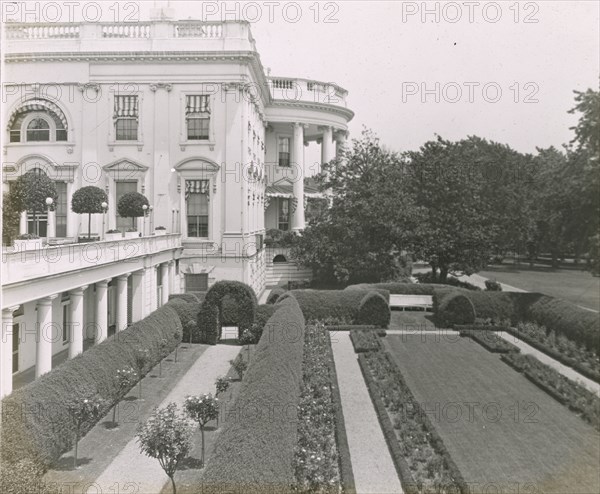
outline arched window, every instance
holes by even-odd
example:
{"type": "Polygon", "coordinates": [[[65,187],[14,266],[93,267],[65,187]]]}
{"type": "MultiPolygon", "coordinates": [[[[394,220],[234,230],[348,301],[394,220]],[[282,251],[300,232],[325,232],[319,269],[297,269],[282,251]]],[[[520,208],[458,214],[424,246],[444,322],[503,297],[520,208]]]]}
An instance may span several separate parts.
{"type": "Polygon", "coordinates": [[[287,261],[286,257],[284,255],[280,254],[279,254],[275,256],[273,260],[273,263],[286,263],[287,261]]]}
{"type": "Polygon", "coordinates": [[[34,119],[28,124],[27,129],[26,140],[29,142],[50,141],[50,125],[46,119],[39,117],[34,119]]]}

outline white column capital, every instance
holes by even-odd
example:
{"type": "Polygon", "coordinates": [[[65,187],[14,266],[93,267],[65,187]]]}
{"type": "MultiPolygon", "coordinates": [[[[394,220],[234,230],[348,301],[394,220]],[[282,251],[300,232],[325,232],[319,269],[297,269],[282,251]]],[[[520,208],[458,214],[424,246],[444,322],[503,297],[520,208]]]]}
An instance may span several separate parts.
{"type": "Polygon", "coordinates": [[[48,306],[52,304],[52,301],[58,297],[58,293],[53,295],[47,296],[43,298],[37,300],[37,305],[40,306],[48,306]]]}
{"type": "Polygon", "coordinates": [[[131,273],[128,273],[124,274],[117,276],[117,281],[120,282],[127,281],[127,280],[131,273]]]}
{"type": "Polygon", "coordinates": [[[83,285],[81,286],[76,288],[69,291],[70,296],[83,296],[83,292],[90,286],[88,285],[83,285]]]}
{"type": "Polygon", "coordinates": [[[2,313],[3,317],[12,317],[13,313],[21,306],[19,305],[15,305],[17,306],[13,306],[2,309],[2,313]]]}
{"type": "Polygon", "coordinates": [[[112,279],[104,279],[106,280],[102,280],[95,283],[96,286],[102,288],[107,288],[108,284],[111,280],[112,279]]]}

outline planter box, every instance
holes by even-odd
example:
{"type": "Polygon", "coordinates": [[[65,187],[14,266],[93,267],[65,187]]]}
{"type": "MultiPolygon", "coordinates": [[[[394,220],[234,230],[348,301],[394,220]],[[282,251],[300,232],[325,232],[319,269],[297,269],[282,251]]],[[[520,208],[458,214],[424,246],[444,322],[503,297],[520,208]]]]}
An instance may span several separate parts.
{"type": "Polygon", "coordinates": [[[165,230],[155,230],[154,233],[154,235],[158,236],[162,235],[166,235],[167,233],[167,231],[165,230]]]}
{"type": "Polygon", "coordinates": [[[26,250],[36,250],[42,248],[42,239],[17,240],[14,240],[14,245],[17,249],[21,251],[26,250]]]}
{"type": "Polygon", "coordinates": [[[126,232],[124,233],[124,237],[127,239],[131,239],[138,238],[140,237],[140,233],[136,231],[137,232],[126,232]]]}
{"type": "Polygon", "coordinates": [[[117,241],[122,239],[123,238],[123,234],[121,233],[106,233],[105,236],[105,240],[108,241],[117,241]]]}

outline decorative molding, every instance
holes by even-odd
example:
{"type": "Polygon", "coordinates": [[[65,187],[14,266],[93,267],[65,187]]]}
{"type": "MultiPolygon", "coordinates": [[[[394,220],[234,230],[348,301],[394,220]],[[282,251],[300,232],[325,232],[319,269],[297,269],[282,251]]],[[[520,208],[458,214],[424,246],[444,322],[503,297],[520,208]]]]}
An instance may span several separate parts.
{"type": "Polygon", "coordinates": [[[88,89],[94,90],[97,95],[100,91],[100,85],[97,83],[77,83],[78,90],[83,93],[84,92],[88,89]]]}
{"type": "Polygon", "coordinates": [[[173,85],[170,83],[153,83],[149,85],[149,87],[152,92],[156,92],[159,89],[165,89],[169,93],[172,89],[173,85]]]}

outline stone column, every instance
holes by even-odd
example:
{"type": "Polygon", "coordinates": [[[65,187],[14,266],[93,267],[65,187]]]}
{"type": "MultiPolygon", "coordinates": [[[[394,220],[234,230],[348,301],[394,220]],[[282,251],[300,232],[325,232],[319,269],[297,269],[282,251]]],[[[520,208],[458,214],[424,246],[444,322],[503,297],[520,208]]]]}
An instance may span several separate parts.
{"type": "Polygon", "coordinates": [[[295,207],[292,203],[292,230],[299,231],[303,231],[305,226],[304,209],[304,124],[296,123],[293,124],[293,150],[292,161],[294,169],[293,178],[293,193],[295,201],[295,207]]]}
{"type": "Polygon", "coordinates": [[[333,131],[331,126],[320,127],[323,133],[322,137],[321,150],[321,164],[324,164],[332,160],[335,156],[333,152],[333,131]]]}
{"type": "Polygon", "coordinates": [[[163,263],[161,266],[161,283],[162,287],[161,294],[161,299],[160,304],[161,306],[167,303],[170,292],[169,279],[170,281],[169,272],[169,263],[163,263]]]}
{"type": "Polygon", "coordinates": [[[137,322],[145,317],[144,281],[144,270],[132,272],[132,322],[137,322]]]}
{"type": "Polygon", "coordinates": [[[95,322],[96,330],[96,334],[95,343],[97,344],[102,342],[107,338],[108,330],[108,318],[107,314],[108,306],[108,302],[107,289],[109,280],[104,280],[96,283],[96,312],[95,310],[96,318],[95,322]]]}
{"type": "Polygon", "coordinates": [[[127,290],[127,280],[130,274],[125,274],[117,277],[117,309],[116,328],[116,332],[122,331],[127,328],[127,309],[128,305],[127,290]]]}
{"type": "Polygon", "coordinates": [[[19,306],[7,308],[2,310],[2,324],[0,346],[0,398],[10,394],[12,391],[12,379],[13,357],[13,313],[17,310],[19,306]]]}
{"type": "Polygon", "coordinates": [[[70,331],[69,358],[73,358],[83,352],[83,342],[84,336],[83,334],[85,325],[84,314],[84,292],[88,286],[86,285],[70,291],[70,331]]]}
{"type": "Polygon", "coordinates": [[[53,319],[52,300],[58,296],[54,295],[38,300],[37,305],[37,328],[36,340],[37,344],[36,353],[36,362],[35,377],[38,378],[52,369],[52,337],[53,331],[52,329],[53,319]]]}
{"type": "Polygon", "coordinates": [[[47,238],[55,238],[56,236],[56,212],[53,210],[48,210],[47,221],[47,238]]]}
{"type": "Polygon", "coordinates": [[[168,262],[168,268],[169,290],[169,294],[179,293],[177,292],[175,288],[175,262],[176,261],[172,260],[168,262]]]}
{"type": "Polygon", "coordinates": [[[27,232],[27,211],[23,211],[20,215],[19,230],[19,234],[26,234],[27,232]]]}

